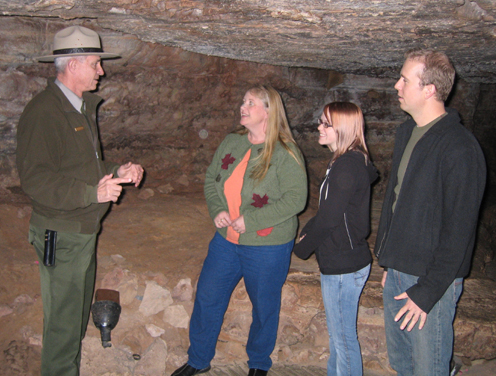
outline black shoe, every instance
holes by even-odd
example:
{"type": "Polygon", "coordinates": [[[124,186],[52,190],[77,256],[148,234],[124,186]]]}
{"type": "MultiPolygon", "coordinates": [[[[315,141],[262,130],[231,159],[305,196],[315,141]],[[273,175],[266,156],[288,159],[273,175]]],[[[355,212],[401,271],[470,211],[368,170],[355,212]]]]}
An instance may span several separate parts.
{"type": "Polygon", "coordinates": [[[460,370],[462,366],[462,365],[457,363],[452,359],[450,363],[450,376],[454,376],[457,375],[460,370]]]}
{"type": "Polygon", "coordinates": [[[249,376],[267,376],[268,371],[257,369],[250,369],[248,375],[249,376]]]}
{"type": "Polygon", "coordinates": [[[191,376],[200,374],[208,372],[211,368],[209,365],[207,368],[201,369],[197,369],[191,366],[187,363],[186,363],[175,371],[173,372],[171,376],[191,376]]]}

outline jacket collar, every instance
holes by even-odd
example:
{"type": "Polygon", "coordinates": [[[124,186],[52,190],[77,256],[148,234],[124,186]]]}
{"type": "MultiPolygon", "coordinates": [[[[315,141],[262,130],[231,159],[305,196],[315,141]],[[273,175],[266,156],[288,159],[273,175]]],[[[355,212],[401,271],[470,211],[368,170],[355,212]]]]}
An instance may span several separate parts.
{"type": "MultiPolygon", "coordinates": [[[[460,118],[459,114],[457,110],[452,108],[446,107],[447,115],[442,118],[432,126],[430,130],[425,134],[439,134],[443,133],[448,130],[453,123],[460,123],[460,118]]],[[[413,118],[409,117],[409,119],[401,125],[407,130],[410,135],[416,124],[413,118]]]]}
{"type": "MultiPolygon", "coordinates": [[[[48,78],[48,87],[55,95],[60,101],[64,111],[67,112],[72,112],[74,111],[78,112],[63,92],[58,86],[55,82],[56,77],[48,78]]],[[[95,111],[97,106],[103,99],[99,96],[95,94],[88,92],[83,93],[83,98],[86,103],[87,108],[91,110],[91,111],[95,111]]]]}

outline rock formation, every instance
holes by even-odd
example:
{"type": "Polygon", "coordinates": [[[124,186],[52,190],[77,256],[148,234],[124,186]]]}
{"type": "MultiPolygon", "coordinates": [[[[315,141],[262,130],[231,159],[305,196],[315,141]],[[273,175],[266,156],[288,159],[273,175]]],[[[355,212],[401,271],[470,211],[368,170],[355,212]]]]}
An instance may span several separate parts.
{"type": "Polygon", "coordinates": [[[496,3],[492,0],[430,0],[424,1],[404,0],[398,1],[338,0],[301,0],[288,2],[283,0],[248,1],[152,0],[143,1],[133,0],[99,1],[53,0],[35,1],[30,0],[21,2],[0,1],[3,15],[38,18],[83,19],[96,19],[102,28],[136,36],[142,41],[162,44],[206,55],[276,65],[330,69],[348,73],[374,75],[394,75],[401,62],[402,51],[419,46],[446,50],[457,64],[462,77],[469,80],[495,82],[496,67],[491,63],[494,58],[496,3]]]}

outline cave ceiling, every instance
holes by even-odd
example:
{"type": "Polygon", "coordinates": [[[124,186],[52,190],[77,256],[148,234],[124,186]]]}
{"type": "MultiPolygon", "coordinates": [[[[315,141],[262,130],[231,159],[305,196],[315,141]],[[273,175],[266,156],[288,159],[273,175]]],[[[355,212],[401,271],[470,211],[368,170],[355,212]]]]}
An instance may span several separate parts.
{"type": "Polygon", "coordinates": [[[496,83],[496,0],[419,0],[415,1],[393,0],[222,0],[199,1],[189,0],[172,1],[150,0],[102,0],[94,1],[72,0],[34,0],[10,1],[0,0],[0,17],[31,17],[66,20],[90,19],[96,21],[101,28],[132,35],[146,42],[158,43],[202,54],[275,65],[328,69],[345,73],[360,74],[382,77],[396,76],[406,50],[417,47],[431,48],[446,51],[456,65],[458,75],[467,81],[496,83]]]}

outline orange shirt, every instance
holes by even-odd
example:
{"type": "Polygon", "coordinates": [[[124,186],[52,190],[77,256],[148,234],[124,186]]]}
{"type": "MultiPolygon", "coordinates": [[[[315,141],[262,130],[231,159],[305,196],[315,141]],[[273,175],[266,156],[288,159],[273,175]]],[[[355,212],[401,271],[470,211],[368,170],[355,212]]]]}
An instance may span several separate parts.
{"type": "MultiPolygon", "coordinates": [[[[251,154],[251,149],[249,149],[231,175],[226,181],[224,185],[224,193],[226,197],[228,205],[230,218],[233,220],[237,219],[240,215],[239,209],[241,205],[241,192],[243,185],[244,177],[251,154]]],[[[230,225],[227,229],[227,240],[235,244],[239,244],[239,236],[240,234],[233,230],[233,229],[230,225]]]]}

